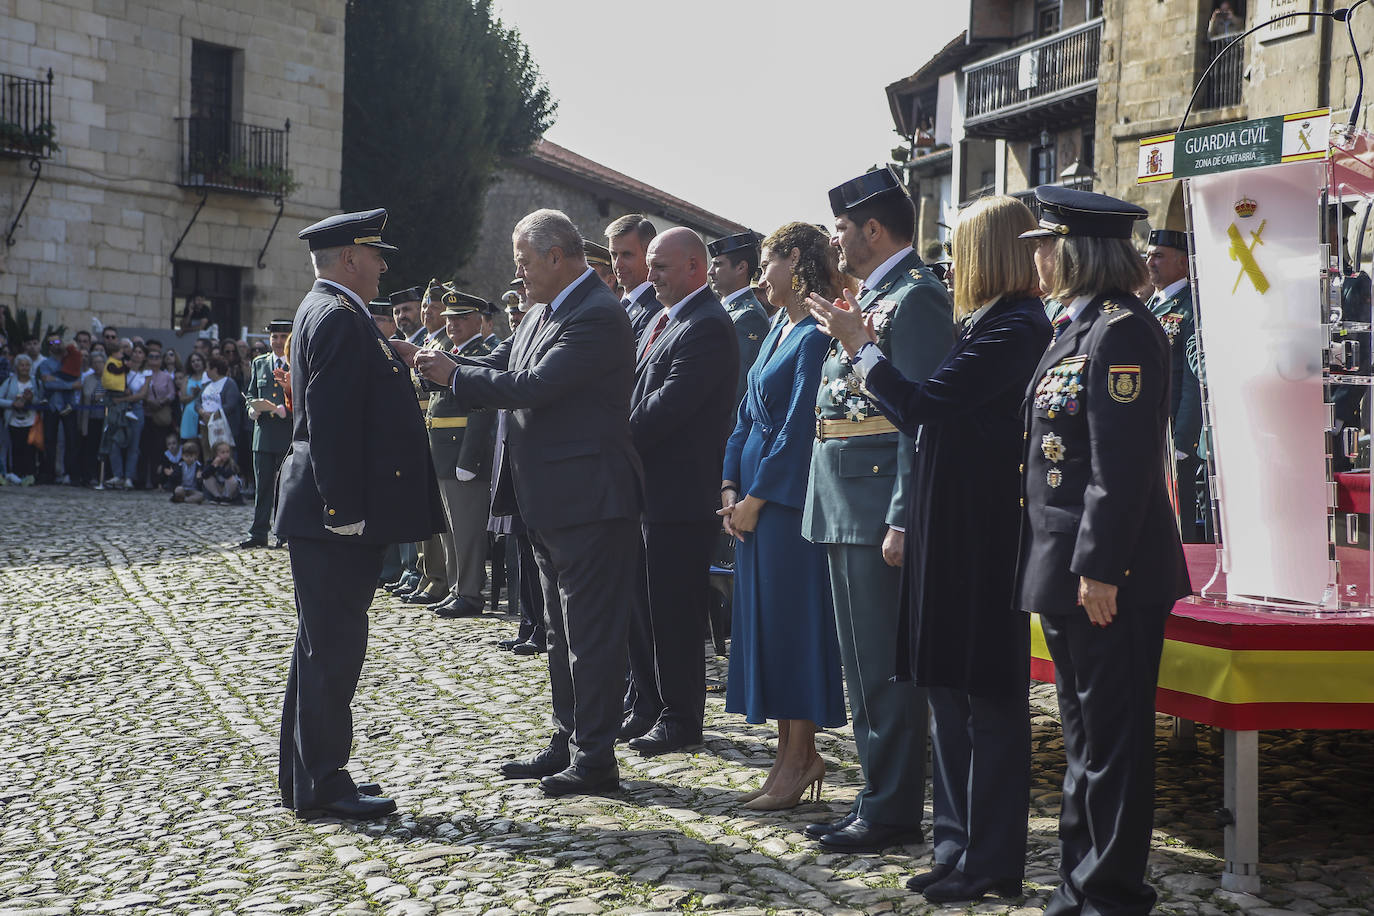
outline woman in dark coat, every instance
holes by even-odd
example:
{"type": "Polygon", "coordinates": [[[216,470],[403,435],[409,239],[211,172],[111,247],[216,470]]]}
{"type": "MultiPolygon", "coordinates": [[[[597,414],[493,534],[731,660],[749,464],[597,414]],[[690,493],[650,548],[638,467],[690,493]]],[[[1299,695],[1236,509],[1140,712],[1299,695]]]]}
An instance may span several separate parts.
{"type": "Polygon", "coordinates": [[[988,892],[1019,897],[1024,871],[1030,768],[1029,714],[1029,620],[1012,602],[1020,518],[1021,407],[1028,382],[1052,334],[1036,285],[1032,247],[1016,237],[1037,225],[1027,207],[1010,197],[983,198],[965,211],[954,233],[955,318],[962,319],[957,344],[929,380],[908,380],[881,355],[858,314],[812,298],[820,328],[842,342],[883,411],[899,429],[917,438],[904,556],[898,669],[928,688],[932,713],[934,838],[934,868],[907,883],[933,902],[979,899],[988,892]]]}

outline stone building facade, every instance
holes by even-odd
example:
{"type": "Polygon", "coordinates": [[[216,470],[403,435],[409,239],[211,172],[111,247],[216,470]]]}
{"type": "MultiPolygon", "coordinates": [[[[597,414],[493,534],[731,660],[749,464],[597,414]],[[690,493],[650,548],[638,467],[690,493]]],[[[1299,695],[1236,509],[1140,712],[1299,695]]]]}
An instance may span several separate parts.
{"type": "Polygon", "coordinates": [[[295,233],[309,223],[337,210],[340,192],[345,2],[337,0],[0,0],[0,130],[0,229],[12,231],[12,245],[0,245],[0,301],[12,308],[43,309],[45,322],[83,328],[93,316],[121,327],[170,328],[193,291],[210,298],[223,337],[259,329],[269,319],[290,316],[314,276],[295,233]],[[49,120],[58,150],[39,150],[4,140],[38,128],[49,120]],[[48,107],[31,111],[32,97],[48,107]]]}
{"type": "Polygon", "coordinates": [[[527,155],[511,161],[497,173],[486,194],[479,245],[457,278],[463,289],[493,301],[499,299],[513,275],[511,231],[518,220],[534,210],[547,207],[564,211],[587,239],[605,245],[604,229],[614,218],[637,211],[649,218],[660,232],[676,226],[686,226],[698,232],[708,242],[724,235],[745,231],[745,227],[586,158],[544,139],[527,155]]]}
{"type": "MultiPolygon", "coordinates": [[[[1139,140],[1175,131],[1197,82],[1218,52],[1243,29],[1292,10],[1331,10],[1330,0],[1255,0],[1231,2],[1240,19],[1229,36],[1208,37],[1208,29],[1217,0],[1105,0],[1101,71],[1097,108],[1097,182],[1100,190],[1146,206],[1153,224],[1161,225],[1174,182],[1136,185],[1139,140]]],[[[1348,118],[1358,87],[1357,65],[1349,46],[1345,25],[1325,18],[1288,22],[1281,28],[1267,28],[1244,40],[1213,68],[1213,73],[1200,89],[1187,121],[1188,128],[1331,106],[1337,122],[1348,118]]],[[[1366,52],[1374,46],[1374,17],[1355,16],[1351,22],[1358,46],[1366,52]]],[[[1361,124],[1367,127],[1370,119],[1362,114],[1361,124]]],[[[1374,94],[1374,74],[1369,89],[1374,94]]]]}

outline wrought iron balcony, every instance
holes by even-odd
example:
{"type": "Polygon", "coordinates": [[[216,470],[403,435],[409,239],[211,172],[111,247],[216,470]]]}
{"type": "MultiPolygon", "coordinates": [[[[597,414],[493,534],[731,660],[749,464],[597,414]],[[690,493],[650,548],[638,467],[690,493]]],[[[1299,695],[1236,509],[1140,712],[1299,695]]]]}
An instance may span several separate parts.
{"type": "MultiPolygon", "coordinates": [[[[1235,48],[1213,68],[1202,90],[1199,109],[1211,109],[1237,105],[1241,104],[1244,68],[1244,43],[1235,48]]],[[[1211,64],[1232,41],[1235,36],[1227,36],[1206,41],[1206,64],[1211,64]]]]}
{"type": "Polygon", "coordinates": [[[51,118],[51,91],[53,83],[53,71],[49,68],[45,80],[0,73],[0,156],[17,158],[46,159],[59,149],[55,136],[55,128],[51,118]]]}
{"type": "Polygon", "coordinates": [[[288,196],[297,186],[289,169],[289,119],[283,128],[264,127],[212,117],[178,118],[181,145],[180,186],[204,191],[213,190],[282,198],[288,196]]]}
{"type": "Polygon", "coordinates": [[[1099,17],[1081,25],[971,64],[964,68],[966,79],[965,129],[970,135],[989,137],[1015,137],[1040,130],[1048,116],[1060,121],[1079,115],[1092,116],[1095,106],[1099,58],[1103,20],[1099,17]]]}

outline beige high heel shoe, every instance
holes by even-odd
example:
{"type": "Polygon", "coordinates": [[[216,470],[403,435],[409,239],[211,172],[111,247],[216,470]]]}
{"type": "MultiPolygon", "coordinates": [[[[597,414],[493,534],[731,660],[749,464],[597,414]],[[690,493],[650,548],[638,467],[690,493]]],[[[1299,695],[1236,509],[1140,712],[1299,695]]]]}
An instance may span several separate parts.
{"type": "Polygon", "coordinates": [[[765,792],[765,788],[761,787],[752,791],[739,794],[736,798],[737,803],[746,803],[762,796],[765,792]]]}
{"type": "Polygon", "coordinates": [[[794,788],[788,793],[764,793],[745,803],[745,807],[755,810],[782,810],[796,807],[800,802],[803,795],[809,792],[811,801],[819,801],[826,768],[823,758],[817,756],[794,788]]]}

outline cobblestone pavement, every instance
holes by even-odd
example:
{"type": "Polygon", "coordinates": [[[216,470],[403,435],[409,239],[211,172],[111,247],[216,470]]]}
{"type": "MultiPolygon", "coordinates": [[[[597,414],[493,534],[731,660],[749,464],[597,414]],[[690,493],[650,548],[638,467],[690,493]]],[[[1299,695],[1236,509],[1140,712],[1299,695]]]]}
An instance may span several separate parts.
{"type": "MultiPolygon", "coordinates": [[[[823,732],[819,743],[829,766],[823,802],[776,814],[745,811],[731,802],[737,792],[758,785],[772,751],[773,731],[724,714],[719,694],[709,698],[705,748],[648,760],[622,750],[620,797],[547,800],[532,784],[501,781],[499,762],[537,749],[546,736],[547,680],[542,657],[518,658],[491,645],[514,628],[508,617],[445,621],[379,596],[356,709],[355,775],[380,780],[402,812],[376,825],[299,821],[275,805],[274,774],[278,707],[295,620],[285,551],[231,549],[247,528],[250,510],[171,505],[157,495],[6,487],[0,498],[0,913],[384,913],[587,914],[661,911],[939,913],[901,883],[931,860],[927,844],[876,856],[825,855],[798,832],[807,821],[840,816],[856,792],[860,772],[848,731],[823,732]]],[[[1163,913],[1367,913],[1374,909],[1374,740],[1364,732],[1266,733],[1262,759],[1264,892],[1255,898],[1219,890],[1221,760],[1205,729],[1192,757],[1164,750],[1168,721],[1160,718],[1160,800],[1151,869],[1163,913]]],[[[1056,878],[1055,820],[1063,761],[1051,690],[1034,687],[1035,777],[1026,896],[1019,901],[987,901],[973,912],[1038,912],[1056,878]]]]}

